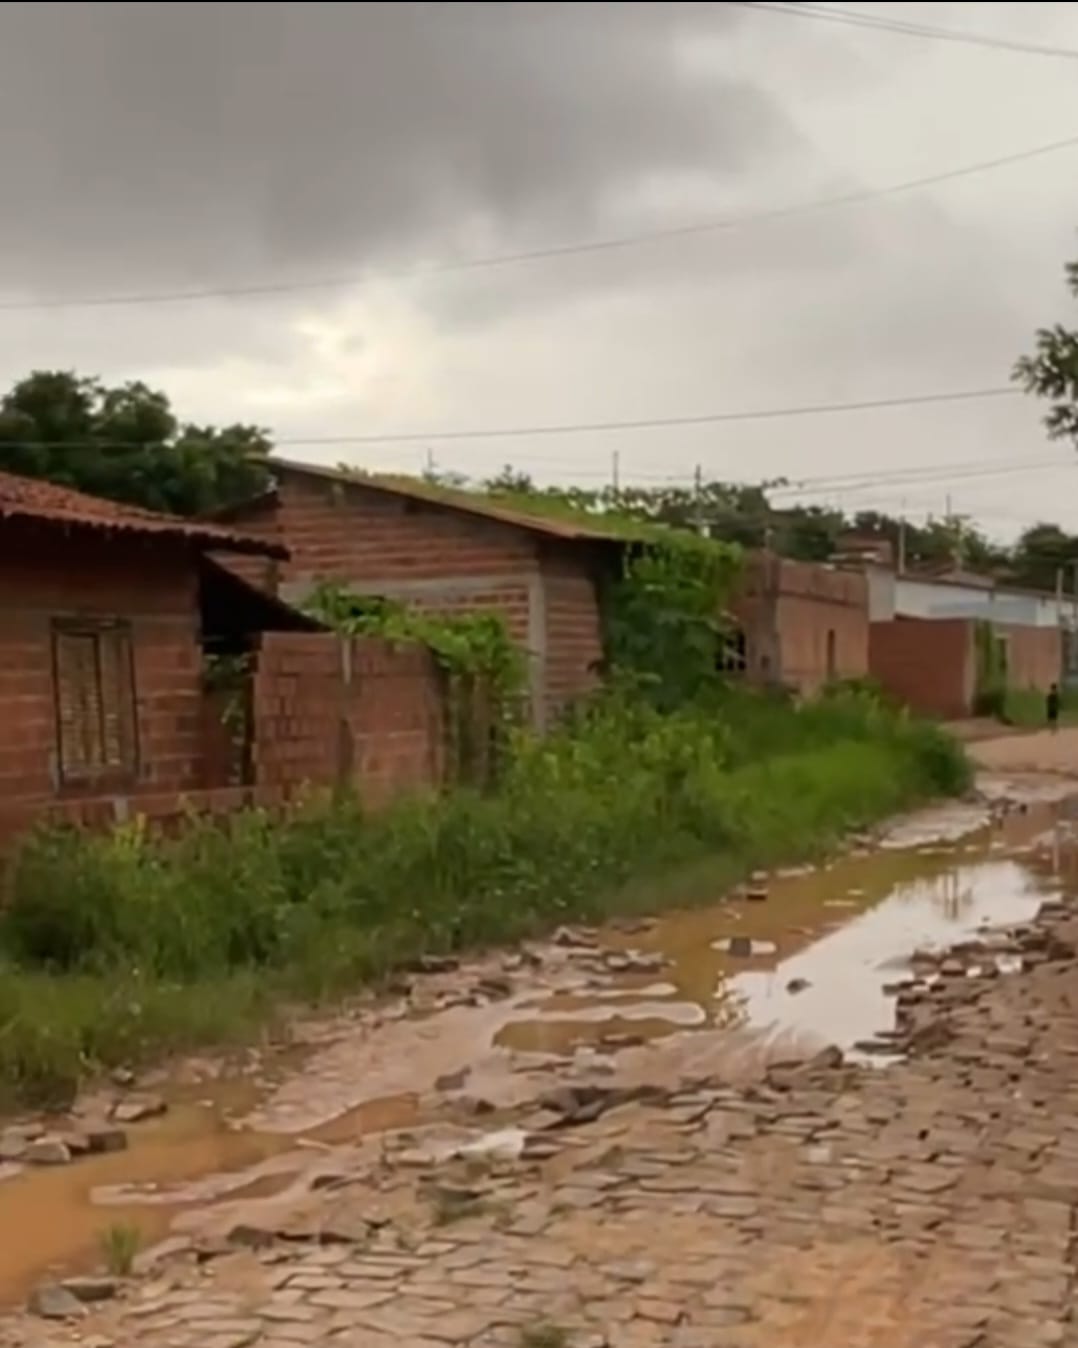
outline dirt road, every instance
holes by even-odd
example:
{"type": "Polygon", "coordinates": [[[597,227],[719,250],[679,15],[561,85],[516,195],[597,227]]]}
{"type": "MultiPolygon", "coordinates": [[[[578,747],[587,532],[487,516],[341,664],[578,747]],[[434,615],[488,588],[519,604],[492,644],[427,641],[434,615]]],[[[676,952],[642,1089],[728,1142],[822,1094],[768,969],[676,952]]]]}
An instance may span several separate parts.
{"type": "Polygon", "coordinates": [[[978,740],[968,745],[968,751],[978,765],[991,772],[1008,773],[1043,772],[1078,777],[1078,727],[1061,727],[1057,732],[1041,731],[1026,734],[1018,733],[998,738],[978,740]]]}
{"type": "MultiPolygon", "coordinates": [[[[320,1049],[321,1081],[342,1106],[357,1076],[387,1090],[428,1069],[453,1106],[438,1119],[368,1137],[310,1136],[293,1186],[282,1191],[265,1168],[211,1228],[193,1221],[152,1269],[82,1313],[60,1299],[55,1321],[15,1313],[0,1321],[0,1344],[113,1348],[700,1348],[1076,1348],[1074,1235],[1078,1196],[1078,850],[1065,810],[1024,804],[996,819],[950,813],[951,845],[917,821],[876,853],[773,884],[769,899],[673,918],[638,936],[564,935],[563,943],[493,964],[416,979],[406,1015],[385,1008],[320,1049]],[[752,1060],[741,1073],[724,1047],[745,1031],[724,1007],[815,1027],[817,1042],[752,1060]],[[778,953],[749,958],[744,976],[724,973],[725,929],[778,953]],[[569,1048],[565,1027],[604,1046],[602,1053],[569,1048]],[[527,1040],[528,1053],[505,1059],[507,1032],[527,1040]],[[698,1029],[673,1008],[693,1004],[706,1010],[698,1029]],[[818,1051],[818,1032],[826,1028],[847,1048],[818,1051]],[[605,1007],[602,1040],[587,1017],[597,1000],[605,1007]],[[453,979],[486,995],[452,1001],[453,979]],[[926,931],[942,948],[913,955],[926,931]]],[[[974,746],[993,773],[1022,773],[1078,748],[1078,731],[974,746]]],[[[317,1102],[314,1076],[277,1091],[275,1108],[298,1117],[317,1102]]]]}

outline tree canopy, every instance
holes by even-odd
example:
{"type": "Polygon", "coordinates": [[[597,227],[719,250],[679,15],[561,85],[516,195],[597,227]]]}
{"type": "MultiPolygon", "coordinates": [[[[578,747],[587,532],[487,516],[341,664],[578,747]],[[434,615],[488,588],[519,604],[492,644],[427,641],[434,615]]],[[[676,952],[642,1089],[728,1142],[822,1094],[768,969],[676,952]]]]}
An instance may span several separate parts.
{"type": "MultiPolygon", "coordinates": [[[[1012,375],[1029,393],[1051,401],[1051,406],[1044,420],[1051,438],[1068,438],[1078,447],[1078,331],[1058,323],[1051,327],[1039,329],[1036,334],[1034,352],[1018,359],[1012,375]]],[[[1078,299],[1078,262],[1069,262],[1065,268],[1067,286],[1074,298],[1078,299]]]]}
{"type": "Polygon", "coordinates": [[[0,401],[0,469],[47,480],[129,504],[186,515],[201,514],[257,493],[268,481],[267,458],[271,445],[266,432],[251,425],[212,426],[178,422],[166,395],[138,381],[115,387],[66,371],[35,371],[14,385],[0,401]]]}

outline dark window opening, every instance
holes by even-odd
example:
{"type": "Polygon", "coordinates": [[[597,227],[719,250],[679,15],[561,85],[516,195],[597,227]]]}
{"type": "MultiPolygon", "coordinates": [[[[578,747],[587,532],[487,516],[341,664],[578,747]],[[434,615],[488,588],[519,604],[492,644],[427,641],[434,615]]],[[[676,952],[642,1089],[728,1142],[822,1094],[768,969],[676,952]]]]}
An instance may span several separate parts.
{"type": "Polygon", "coordinates": [[[747,643],[744,631],[737,629],[723,635],[720,639],[716,662],[716,671],[731,673],[744,673],[747,667],[747,643]]]}
{"type": "Polygon", "coordinates": [[[130,625],[121,621],[79,621],[55,620],[52,626],[53,670],[59,781],[63,784],[82,783],[101,778],[127,780],[137,775],[138,753],[133,660],[130,625]]]}
{"type": "Polygon", "coordinates": [[[826,639],[826,671],[828,679],[832,679],[836,676],[837,670],[836,633],[834,629],[828,629],[826,639]]]}

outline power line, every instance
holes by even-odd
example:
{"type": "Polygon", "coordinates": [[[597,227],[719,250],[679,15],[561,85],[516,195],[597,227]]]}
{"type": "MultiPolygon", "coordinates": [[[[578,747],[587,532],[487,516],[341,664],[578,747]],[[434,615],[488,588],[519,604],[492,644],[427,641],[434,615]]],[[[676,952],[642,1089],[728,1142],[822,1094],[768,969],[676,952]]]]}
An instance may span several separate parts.
{"type": "Polygon", "coordinates": [[[662,228],[594,240],[397,269],[300,281],[91,296],[73,296],[36,300],[0,300],[0,312],[24,312],[181,303],[230,298],[251,298],[337,288],[353,288],[385,281],[420,280],[465,272],[624,249],[638,245],[729,230],[752,224],[767,223],[870,202],[994,170],[1078,146],[1078,134],[1027,149],[890,184],[759,211],[708,219],[687,225],[662,228]]]}
{"type": "Polygon", "coordinates": [[[875,473],[829,481],[825,479],[804,479],[800,482],[773,489],[774,494],[841,494],[879,488],[901,489],[907,486],[940,484],[1028,472],[1056,471],[1075,468],[1075,463],[1055,459],[1040,461],[1018,461],[996,465],[986,464],[957,471],[941,465],[938,469],[902,474],[875,473]]]}
{"type": "Polygon", "coordinates": [[[733,0],[742,7],[803,18],[808,18],[908,36],[1018,52],[1023,54],[1078,60],[1078,50],[1051,44],[1030,43],[962,29],[945,28],[897,18],[887,15],[876,15],[826,5],[783,3],[778,0],[733,0]]]}
{"type": "Polygon", "coordinates": [[[618,432],[665,427],[712,424],[844,413],[917,405],[950,403],[1019,395],[1014,387],[1003,386],[983,389],[951,391],[868,400],[674,416],[590,422],[552,423],[508,427],[392,432],[377,434],[294,437],[276,442],[281,445],[317,447],[322,446],[488,439],[585,433],[618,432]]]}
{"type": "MultiPolygon", "coordinates": [[[[714,424],[857,412],[901,407],[950,403],[1018,396],[1020,391],[1008,385],[989,388],[938,392],[866,400],[620,420],[566,423],[546,423],[519,426],[375,433],[367,434],[286,437],[274,440],[272,447],[318,447],[552,436],[583,433],[609,433],[668,427],[714,424]]],[[[0,453],[5,449],[62,448],[136,450],[172,448],[167,444],[90,441],[0,441],[0,453]]]]}

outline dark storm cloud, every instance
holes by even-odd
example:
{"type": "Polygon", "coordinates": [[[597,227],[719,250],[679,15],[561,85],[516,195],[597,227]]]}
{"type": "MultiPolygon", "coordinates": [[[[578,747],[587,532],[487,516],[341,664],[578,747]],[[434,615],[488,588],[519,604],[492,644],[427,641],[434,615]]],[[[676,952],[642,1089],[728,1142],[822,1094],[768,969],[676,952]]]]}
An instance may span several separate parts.
{"type": "Polygon", "coordinates": [[[247,280],[465,251],[543,236],[554,228],[578,233],[603,218],[608,204],[665,175],[716,180],[747,170],[791,133],[759,88],[693,62],[696,45],[721,39],[741,15],[725,5],[470,4],[11,4],[0,7],[0,285],[10,291],[95,290],[102,284],[247,280]]]}

